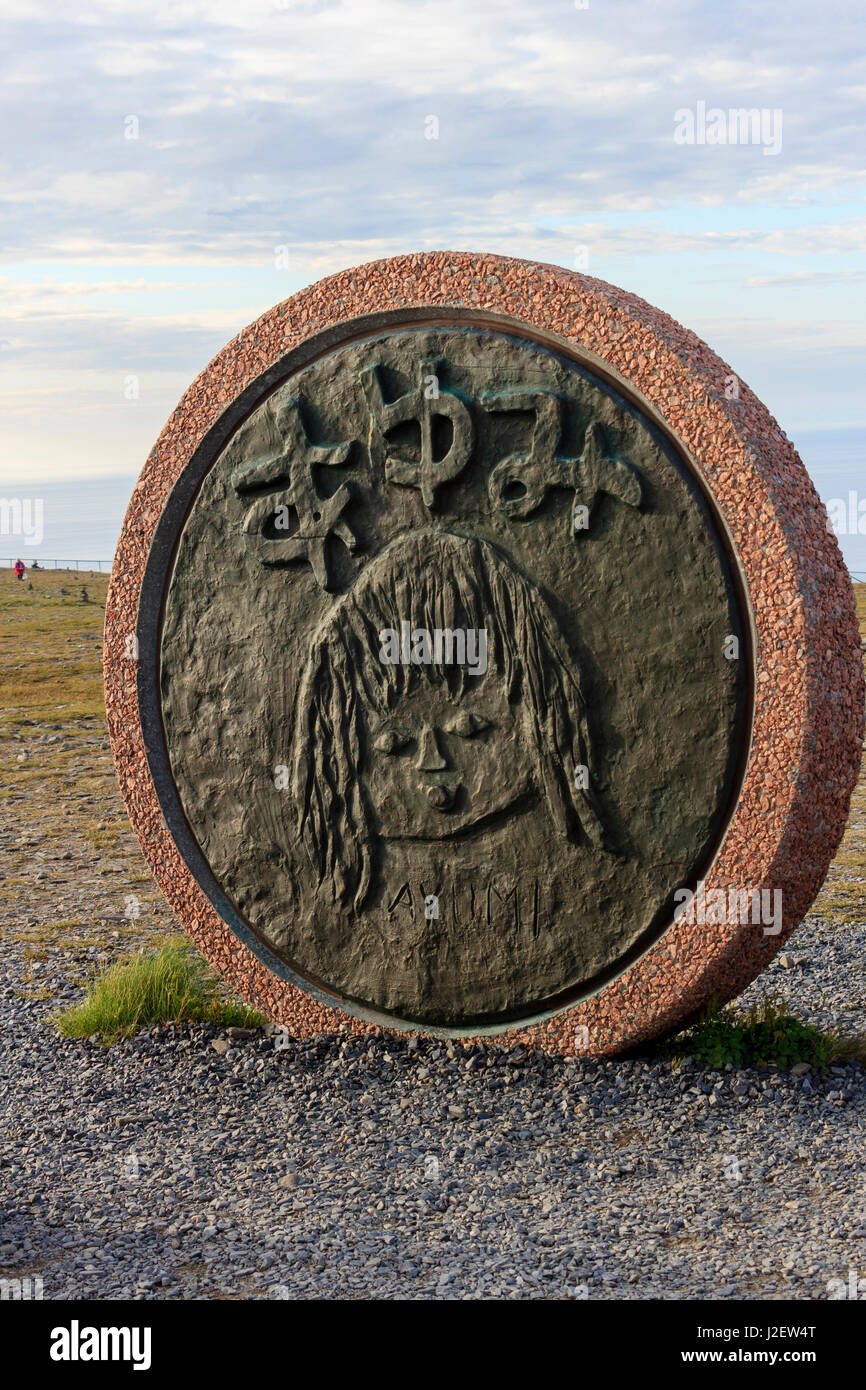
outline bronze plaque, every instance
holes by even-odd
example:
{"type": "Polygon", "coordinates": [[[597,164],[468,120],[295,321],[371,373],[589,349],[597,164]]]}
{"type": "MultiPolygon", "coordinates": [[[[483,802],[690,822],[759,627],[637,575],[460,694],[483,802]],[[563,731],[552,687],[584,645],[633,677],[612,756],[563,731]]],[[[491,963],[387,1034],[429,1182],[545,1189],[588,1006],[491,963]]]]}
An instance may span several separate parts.
{"type": "Polygon", "coordinates": [[[466,1031],[537,1018],[600,988],[651,945],[671,921],[675,890],[695,885],[713,856],[737,797],[748,733],[747,623],[722,527],[686,459],[662,426],[587,362],[514,330],[464,322],[414,323],[395,314],[387,329],[335,344],[273,386],[217,452],[179,529],[161,617],[161,714],[170,773],[188,826],[220,892],[270,961],[365,1018],[466,1031]]]}

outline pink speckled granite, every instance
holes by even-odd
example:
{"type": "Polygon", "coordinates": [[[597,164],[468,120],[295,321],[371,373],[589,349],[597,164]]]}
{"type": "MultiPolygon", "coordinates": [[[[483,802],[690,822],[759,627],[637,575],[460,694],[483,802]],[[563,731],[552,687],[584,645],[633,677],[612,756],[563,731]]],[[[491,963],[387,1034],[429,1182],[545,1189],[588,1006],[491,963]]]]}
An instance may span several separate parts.
{"type": "Polygon", "coordinates": [[[122,795],[151,869],[178,917],[205,955],[239,993],[296,1035],[380,1030],[325,1005],[272,975],[223,923],[198,887],[167,832],[146,761],[137,705],[135,662],[128,660],[127,635],[136,630],[139,591],[153,533],[165,499],[203,437],[232,400],[266,369],[311,335],[362,314],[432,305],[506,314],[594,355],[658,413],[691,457],[726,520],[748,589],[756,635],[755,704],[751,751],[738,806],[707,879],[707,889],[735,887],[782,889],[785,921],[779,936],[765,936],[760,926],[673,924],[645,955],[597,995],[545,1022],[499,1036],[566,1053],[619,1053],[673,1029],[714,997],[732,999],[761,971],[804,916],[821,885],[844,829],[860,762],[863,733],[863,671],[851,584],[823,507],[790,441],[743,382],[736,400],[724,395],[731,369],[694,334],[635,296],[595,279],[553,266],[482,254],[437,252],[381,260],[328,277],[271,309],[224,348],[190,387],[162,432],[135,487],[118,546],[106,608],[105,679],[109,729],[122,795]]]}

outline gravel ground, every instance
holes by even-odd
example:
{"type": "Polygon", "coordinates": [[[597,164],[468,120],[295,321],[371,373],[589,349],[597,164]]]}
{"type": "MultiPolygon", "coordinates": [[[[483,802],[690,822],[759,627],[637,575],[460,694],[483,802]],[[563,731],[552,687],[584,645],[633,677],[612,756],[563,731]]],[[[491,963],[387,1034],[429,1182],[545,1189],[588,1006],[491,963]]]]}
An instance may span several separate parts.
{"type": "MultiPolygon", "coordinates": [[[[29,618],[21,592],[0,582],[0,761],[0,1017],[0,1278],[41,1278],[44,1298],[506,1297],[510,1298],[825,1299],[829,1281],[866,1273],[866,1093],[863,1070],[852,1065],[795,1076],[770,1070],[713,1072],[656,1061],[571,1062],[490,1047],[468,1050],[425,1042],[329,1039],[281,1048],[275,1036],[230,1038],[212,1029],[167,1030],[114,1047],[63,1040],[49,1020],[56,1007],[78,1001],[90,973],[177,926],[142,860],[120,803],[105,737],[99,681],[100,609],[64,595],[62,574],[39,577],[46,592],[29,618]]],[[[866,781],[862,775],[845,839],[813,913],[741,1002],[776,992],[809,1022],[854,1034],[865,1030],[866,781]]],[[[90,591],[101,598],[105,578],[92,577],[90,591]]]]}
{"type": "MultiPolygon", "coordinates": [[[[478,1298],[827,1298],[827,1282],[866,1266],[865,1074],[854,1065],[793,1076],[771,1070],[713,1072],[656,1061],[573,1062],[490,1047],[333,1038],[301,1044],[258,1033],[241,1039],[199,1027],[146,1034],[116,1047],[62,1040],[47,1018],[57,1003],[80,998],[81,955],[50,948],[41,962],[11,953],[2,979],[4,1130],[0,1156],[6,1204],[0,1259],[3,1277],[42,1277],[45,1298],[478,1298]]],[[[864,928],[833,929],[814,919],[798,932],[794,967],[775,965],[748,991],[789,993],[812,1016],[837,1021],[827,998],[862,1004],[864,928]]]]}

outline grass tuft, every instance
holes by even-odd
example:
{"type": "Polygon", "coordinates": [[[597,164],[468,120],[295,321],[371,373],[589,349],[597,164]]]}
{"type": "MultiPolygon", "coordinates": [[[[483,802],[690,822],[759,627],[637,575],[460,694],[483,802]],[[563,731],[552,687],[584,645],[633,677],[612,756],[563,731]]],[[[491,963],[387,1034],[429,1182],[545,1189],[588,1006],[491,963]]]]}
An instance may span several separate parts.
{"type": "Polygon", "coordinates": [[[105,1044],[130,1035],[141,1028],[163,1023],[204,1022],[220,1026],[261,1027],[265,1021],[254,1009],[227,996],[221,981],[191,944],[184,937],[171,937],[154,949],[140,953],[126,961],[119,961],[89,982],[85,1001],[54,1016],[61,1033],[68,1038],[99,1036],[105,1044]]]}
{"type": "Polygon", "coordinates": [[[773,1064],[784,1070],[799,1063],[822,1066],[839,1061],[866,1061],[866,1039],[827,1034],[789,1013],[785,1001],[772,995],[744,1012],[731,1005],[723,1008],[716,1002],[710,1005],[702,1018],[690,1029],[660,1045],[661,1054],[676,1058],[689,1057],[699,1064],[712,1068],[720,1068],[728,1064],[738,1067],[749,1067],[773,1064]]]}

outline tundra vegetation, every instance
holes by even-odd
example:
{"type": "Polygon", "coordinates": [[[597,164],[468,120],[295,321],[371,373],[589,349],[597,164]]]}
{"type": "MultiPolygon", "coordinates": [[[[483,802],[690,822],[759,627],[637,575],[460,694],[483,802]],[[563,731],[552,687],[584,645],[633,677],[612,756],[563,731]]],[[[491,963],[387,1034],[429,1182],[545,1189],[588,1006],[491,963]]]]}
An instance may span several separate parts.
{"type": "MultiPolygon", "coordinates": [[[[40,982],[40,966],[49,951],[63,951],[86,997],[55,1019],[65,1035],[120,1038],[136,1028],[194,1018],[226,1026],[256,1027],[264,1021],[244,1004],[231,998],[192,946],[176,934],[175,920],[143,861],[118,793],[106,734],[101,671],[102,630],[108,575],[30,570],[23,584],[8,570],[0,570],[0,753],[5,764],[0,796],[0,877],[4,891],[0,923],[5,947],[18,946],[26,961],[23,996],[37,1000],[52,995],[40,982]]],[[[866,1060],[866,1044],[861,1037],[820,1032],[774,996],[748,1008],[711,1006],[703,1018],[660,1048],[675,1061],[688,1055],[704,1065],[819,1065],[842,1060],[866,1060]]],[[[862,921],[866,894],[866,761],[853,796],[847,831],[811,914],[842,930],[862,921]]],[[[856,586],[861,632],[866,638],[866,583],[856,586]]]]}

